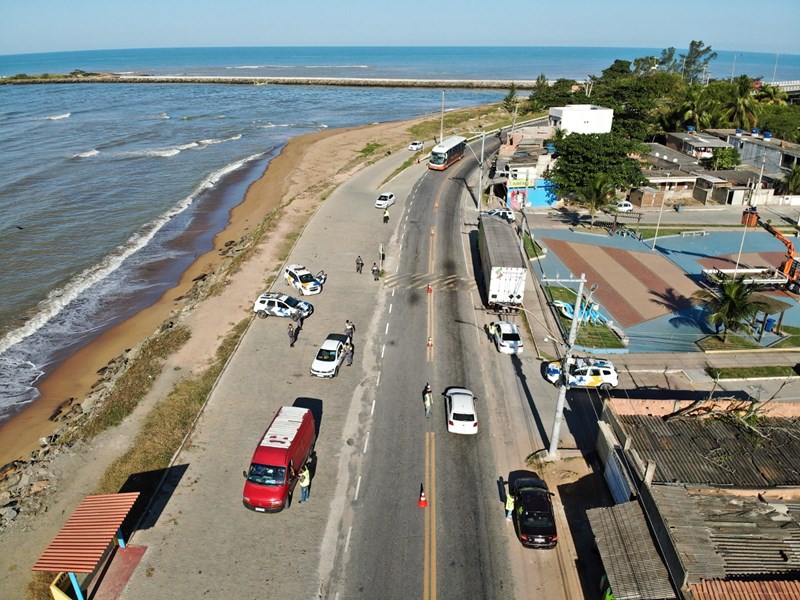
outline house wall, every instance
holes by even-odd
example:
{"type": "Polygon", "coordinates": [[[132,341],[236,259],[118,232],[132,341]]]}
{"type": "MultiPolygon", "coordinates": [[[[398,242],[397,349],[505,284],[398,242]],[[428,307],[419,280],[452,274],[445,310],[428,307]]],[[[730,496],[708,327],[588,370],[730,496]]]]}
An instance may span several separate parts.
{"type": "Polygon", "coordinates": [[[589,105],[568,105],[564,107],[552,107],[549,112],[550,118],[549,124],[572,133],[588,134],[593,133],[610,133],[613,119],[613,110],[606,108],[589,105]]]}

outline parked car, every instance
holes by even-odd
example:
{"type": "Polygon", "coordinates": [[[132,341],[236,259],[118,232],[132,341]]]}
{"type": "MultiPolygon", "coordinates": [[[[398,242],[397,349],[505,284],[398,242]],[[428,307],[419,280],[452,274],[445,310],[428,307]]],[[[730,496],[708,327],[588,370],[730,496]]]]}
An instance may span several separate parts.
{"type": "Polygon", "coordinates": [[[478,423],[475,408],[475,398],[470,390],[463,388],[454,387],[449,389],[445,393],[445,399],[447,423],[448,432],[469,435],[477,434],[478,430],[478,423]]]}
{"type": "Polygon", "coordinates": [[[634,207],[632,203],[628,201],[618,201],[616,204],[616,211],[618,212],[627,213],[633,211],[634,207]]]}
{"type": "Polygon", "coordinates": [[[509,222],[515,222],[515,216],[514,212],[510,209],[504,208],[496,208],[480,212],[480,217],[487,216],[496,216],[501,218],[509,222]]]}
{"type": "Polygon", "coordinates": [[[388,208],[395,203],[395,195],[392,193],[381,193],[377,199],[375,203],[375,208],[384,209],[388,208]]]}
{"type": "Polygon", "coordinates": [[[320,271],[316,276],[311,274],[303,265],[297,264],[290,264],[285,267],[284,276],[287,284],[293,287],[303,295],[315,295],[321,292],[327,277],[324,272],[320,271]]]}
{"type": "Polygon", "coordinates": [[[409,144],[408,149],[410,151],[419,151],[423,149],[424,145],[422,141],[413,141],[409,144]]]}
{"type": "Polygon", "coordinates": [[[350,338],[345,334],[328,334],[328,336],[319,349],[314,359],[310,368],[311,375],[326,378],[332,378],[336,376],[343,361],[345,353],[344,350],[345,344],[349,342],[350,338]]]}
{"type": "MultiPolygon", "coordinates": [[[[618,385],[618,375],[612,362],[604,359],[582,358],[572,358],[568,370],[567,383],[568,387],[591,388],[595,387],[604,390],[608,390],[618,385]]],[[[554,384],[558,384],[561,380],[561,361],[553,361],[547,364],[546,373],[547,380],[554,384]]]]}
{"type": "Polygon", "coordinates": [[[531,477],[516,479],[513,484],[514,514],[518,536],[522,545],[528,548],[555,548],[557,544],[557,531],[551,499],[553,495],[549,490],[546,483],[540,479],[531,477]]]}
{"type": "Polygon", "coordinates": [[[499,321],[490,324],[490,329],[495,346],[500,353],[509,354],[522,354],[524,346],[518,326],[513,323],[505,321],[499,321]]]}
{"type": "Polygon", "coordinates": [[[313,313],[313,305],[308,302],[298,300],[291,296],[275,292],[264,292],[258,296],[254,304],[253,311],[261,318],[266,318],[270,316],[287,317],[295,319],[301,314],[304,319],[313,313]]]}

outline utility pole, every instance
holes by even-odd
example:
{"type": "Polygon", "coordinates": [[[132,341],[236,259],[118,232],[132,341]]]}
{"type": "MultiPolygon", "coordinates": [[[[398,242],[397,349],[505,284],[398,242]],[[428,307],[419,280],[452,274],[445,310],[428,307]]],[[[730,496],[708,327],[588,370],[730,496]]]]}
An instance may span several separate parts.
{"type": "Polygon", "coordinates": [[[482,137],[480,158],[478,158],[470,146],[467,147],[479,162],[479,181],[478,188],[477,207],[480,211],[482,204],[483,182],[483,173],[485,157],[485,130],[481,127],[481,131],[471,131],[470,134],[475,135],[480,134],[482,137]]]}
{"type": "MultiPolygon", "coordinates": [[[[549,449],[546,460],[555,460],[559,459],[558,446],[561,426],[566,398],[568,375],[568,371],[572,358],[573,347],[577,336],[578,326],[582,316],[581,309],[584,287],[586,279],[583,272],[579,280],[542,279],[546,282],[555,281],[562,283],[579,283],[573,315],[564,355],[562,360],[560,385],[549,449]]],[[[596,286],[592,286],[592,292],[596,290],[596,286]]]]}

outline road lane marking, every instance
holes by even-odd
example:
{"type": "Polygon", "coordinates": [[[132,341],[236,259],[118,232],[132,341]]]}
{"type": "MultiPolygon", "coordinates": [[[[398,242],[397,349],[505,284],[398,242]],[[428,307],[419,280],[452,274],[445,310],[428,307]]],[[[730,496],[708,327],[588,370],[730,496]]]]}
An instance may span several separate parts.
{"type": "Polygon", "coordinates": [[[369,438],[369,432],[367,432],[366,435],[364,446],[363,453],[366,454],[369,438]]]}
{"type": "Polygon", "coordinates": [[[370,415],[372,416],[374,413],[375,406],[376,402],[376,399],[373,399],[370,415]]]}
{"type": "Polygon", "coordinates": [[[381,354],[381,359],[383,359],[385,354],[386,344],[382,345],[381,354]]]}
{"type": "Polygon", "coordinates": [[[344,551],[346,553],[348,552],[349,548],[349,544],[352,530],[352,526],[351,525],[348,529],[344,551]]]}
{"type": "Polygon", "coordinates": [[[354,501],[357,501],[359,493],[361,480],[361,476],[360,474],[357,481],[357,485],[355,491],[354,497],[354,501]]]}
{"type": "Polygon", "coordinates": [[[388,313],[391,314],[393,306],[393,305],[391,302],[390,304],[388,313]]]}
{"type": "MultiPolygon", "coordinates": [[[[423,577],[423,600],[430,600],[430,594],[430,539],[429,518],[430,512],[426,510],[424,514],[424,543],[423,554],[424,558],[423,577]]],[[[429,432],[426,432],[425,439],[425,448],[424,479],[426,485],[428,482],[428,467],[431,441],[429,432]]]]}
{"type": "Polygon", "coordinates": [[[389,328],[389,323],[387,322],[385,329],[385,335],[388,334],[389,328]]]}
{"type": "Polygon", "coordinates": [[[435,432],[430,431],[425,433],[425,462],[424,489],[428,502],[428,507],[424,509],[425,513],[424,520],[424,539],[423,600],[436,600],[437,593],[436,582],[437,567],[436,554],[436,508],[435,497],[436,493],[435,460],[435,432]]]}

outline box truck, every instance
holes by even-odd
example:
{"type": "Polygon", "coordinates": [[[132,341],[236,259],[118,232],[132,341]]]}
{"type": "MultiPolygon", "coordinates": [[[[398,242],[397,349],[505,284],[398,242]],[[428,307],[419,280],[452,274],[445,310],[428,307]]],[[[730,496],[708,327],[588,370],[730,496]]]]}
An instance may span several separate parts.
{"type": "Polygon", "coordinates": [[[499,312],[508,312],[518,310],[523,304],[528,267],[520,249],[520,240],[516,234],[514,226],[494,216],[483,216],[479,222],[479,252],[486,295],[487,308],[499,312]]]}

